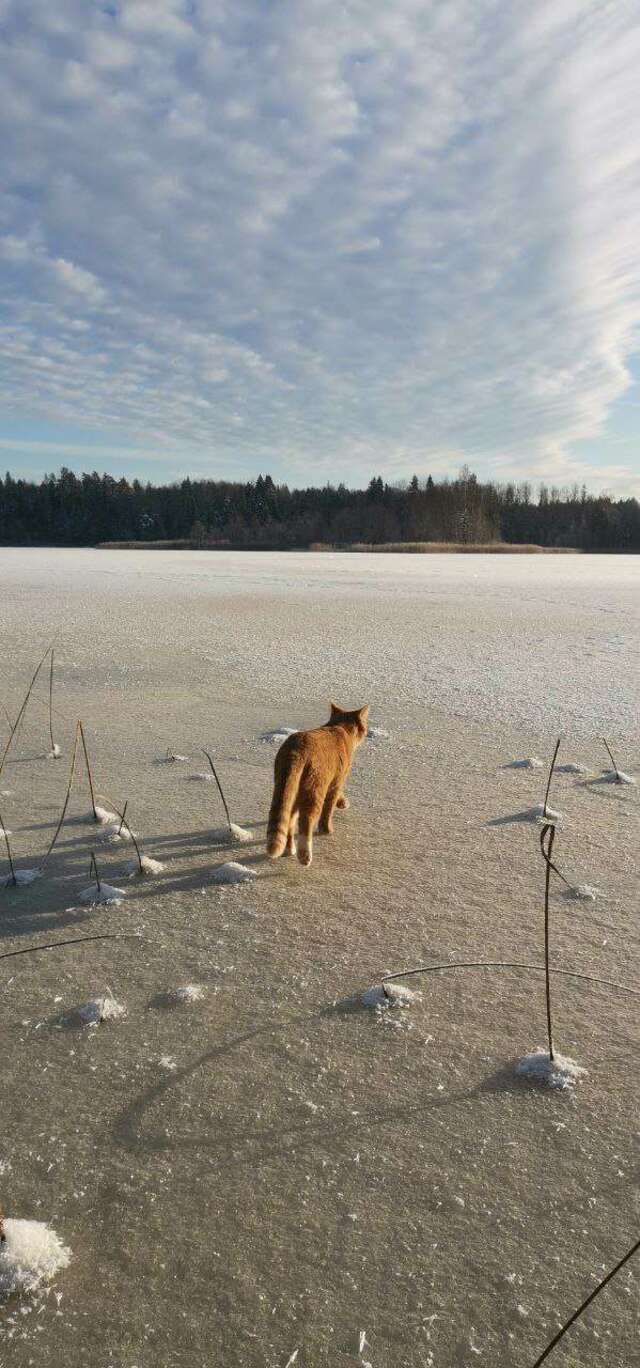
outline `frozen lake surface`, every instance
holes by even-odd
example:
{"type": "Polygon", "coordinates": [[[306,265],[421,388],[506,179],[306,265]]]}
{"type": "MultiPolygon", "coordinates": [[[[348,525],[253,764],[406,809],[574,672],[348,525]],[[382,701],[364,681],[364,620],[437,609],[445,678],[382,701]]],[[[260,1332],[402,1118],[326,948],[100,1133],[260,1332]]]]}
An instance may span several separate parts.
{"type": "MultiPolygon", "coordinates": [[[[636,998],[558,976],[553,982],[557,1049],[589,1071],[567,1094],[542,1092],[515,1077],[515,1061],[546,1044],[543,981],[533,973],[454,972],[407,981],[420,995],[401,1008],[363,1007],[360,996],[388,970],[455,959],[541,961],[543,868],[531,812],[542,799],[555,738],[564,735],[550,801],[562,814],[553,855],[571,883],[597,889],[596,901],[573,901],[554,885],[552,945],[555,966],[638,987],[638,801],[640,786],[604,783],[606,735],[621,769],[640,780],[638,709],[640,560],[630,557],[123,552],[2,550],[2,701],[14,718],[40,654],[55,639],[55,727],[63,758],[48,761],[47,681],[44,672],[0,781],[0,806],[18,867],[38,867],[62,807],[76,719],[85,725],[100,801],[126,810],[144,852],[165,865],[154,879],[130,879],[131,842],[110,840],[88,822],[89,790],[80,773],[62,836],[42,879],[0,894],[3,951],[70,936],[140,929],[143,939],[100,942],[1,962],[3,1119],[0,1141],[0,1203],[12,1218],[45,1221],[73,1252],[50,1292],[0,1307],[0,1356],[22,1368],[92,1363],[95,1368],[253,1366],[310,1368],[368,1362],[375,1368],[463,1368],[478,1363],[526,1366],[636,1234],[633,1208],[639,1034],[636,998]],[[264,861],[264,832],[276,746],[263,735],[325,721],[330,697],[347,707],[370,702],[372,735],[355,757],[348,812],[339,815],[333,840],[316,838],[313,867],[264,861]],[[208,769],[201,747],[212,751],[235,822],[252,835],[240,848],[220,842],[224,816],[214,783],[190,779],[208,769]],[[92,849],[105,882],[125,891],[120,904],[83,905],[92,849]],[[236,860],[257,876],[234,887],[215,883],[215,869],[236,860]],[[78,1009],[108,998],[125,1009],[92,1026],[78,1009]]],[[[632,1271],[625,1271],[557,1353],[558,1363],[590,1362],[628,1368],[637,1347],[638,1305],[632,1271]]]]}

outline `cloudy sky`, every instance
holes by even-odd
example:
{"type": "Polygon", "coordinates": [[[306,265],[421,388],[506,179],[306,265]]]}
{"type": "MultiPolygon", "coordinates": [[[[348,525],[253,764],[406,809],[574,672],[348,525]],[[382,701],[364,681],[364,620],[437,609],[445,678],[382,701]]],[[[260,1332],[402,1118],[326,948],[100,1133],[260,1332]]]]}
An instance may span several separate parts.
{"type": "Polygon", "coordinates": [[[482,475],[542,479],[640,495],[639,396],[634,371],[640,320],[640,10],[633,0],[283,0],[0,0],[3,196],[0,206],[0,466],[37,476],[62,464],[169,481],[181,474],[246,477],[268,469],[276,479],[308,483],[455,472],[465,460],[482,475]]]}

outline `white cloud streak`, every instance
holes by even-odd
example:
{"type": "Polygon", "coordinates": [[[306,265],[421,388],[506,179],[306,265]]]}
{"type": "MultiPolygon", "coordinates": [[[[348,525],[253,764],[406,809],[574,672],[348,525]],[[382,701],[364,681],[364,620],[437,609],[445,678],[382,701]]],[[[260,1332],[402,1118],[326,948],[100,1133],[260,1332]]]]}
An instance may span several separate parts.
{"type": "MultiPolygon", "coordinates": [[[[581,479],[586,470],[575,443],[600,434],[612,405],[629,385],[628,360],[637,344],[640,298],[639,35],[636,0],[497,1],[371,0],[119,0],[89,7],[81,0],[4,0],[4,200],[0,213],[2,400],[5,411],[100,429],[106,439],[179,452],[203,451],[244,473],[258,462],[300,478],[362,478],[376,466],[390,474],[446,466],[452,451],[486,471],[581,479]]],[[[621,464],[594,472],[596,483],[631,489],[634,474],[621,464]]]]}

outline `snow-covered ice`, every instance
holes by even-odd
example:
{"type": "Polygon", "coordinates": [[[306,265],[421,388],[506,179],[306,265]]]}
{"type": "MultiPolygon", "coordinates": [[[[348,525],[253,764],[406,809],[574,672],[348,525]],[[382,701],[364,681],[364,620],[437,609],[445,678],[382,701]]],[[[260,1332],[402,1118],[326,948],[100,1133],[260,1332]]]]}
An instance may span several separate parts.
{"type": "Polygon", "coordinates": [[[223,885],[230,885],[237,884],[251,880],[257,877],[256,871],[237,862],[226,862],[216,867],[211,874],[211,882],[223,885]]]}
{"type": "Polygon", "coordinates": [[[568,1057],[555,1053],[552,1061],[547,1050],[539,1048],[518,1060],[515,1067],[517,1074],[558,1090],[567,1090],[573,1088],[578,1081],[587,1074],[587,1070],[568,1057]]]}
{"type": "Polygon", "coordinates": [[[8,1218],[4,1220],[5,1241],[0,1246],[0,1297],[5,1298],[17,1293],[31,1293],[43,1284],[50,1282],[60,1270],[67,1266],[71,1257],[71,1250],[66,1247],[53,1229],[42,1221],[8,1218]]]}

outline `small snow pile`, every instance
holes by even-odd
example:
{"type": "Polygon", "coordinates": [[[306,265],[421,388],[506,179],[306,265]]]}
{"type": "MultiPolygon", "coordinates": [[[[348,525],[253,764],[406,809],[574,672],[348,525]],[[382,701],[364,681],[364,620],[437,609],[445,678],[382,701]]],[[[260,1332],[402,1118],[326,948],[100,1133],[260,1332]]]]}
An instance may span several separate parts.
{"type": "Polygon", "coordinates": [[[131,829],[127,824],[120,821],[115,821],[107,826],[101,835],[103,840],[110,843],[115,844],[121,841],[132,839],[131,829]]]}
{"type": "Polygon", "coordinates": [[[548,1052],[539,1047],[538,1049],[522,1058],[516,1063],[515,1070],[517,1074],[554,1089],[565,1091],[574,1087],[581,1077],[587,1075],[587,1070],[568,1057],[556,1054],[552,1061],[548,1052]]]}
{"type": "Polygon", "coordinates": [[[61,758],[62,753],[60,748],[58,744],[54,743],[53,747],[47,754],[46,758],[50,759],[61,758]]]}
{"type": "Polygon", "coordinates": [[[175,752],[173,750],[169,749],[164,757],[162,757],[162,762],[167,763],[184,762],[188,761],[189,757],[175,752]]]}
{"type": "Polygon", "coordinates": [[[230,827],[216,829],[211,833],[213,841],[217,844],[224,845],[239,845],[249,843],[253,841],[254,837],[253,833],[245,829],[234,823],[231,823],[230,827]]]}
{"type": "Polygon", "coordinates": [[[248,881],[257,877],[256,871],[231,860],[216,867],[213,872],[211,878],[213,883],[225,885],[232,885],[248,881]]]}
{"type": "Polygon", "coordinates": [[[67,1266],[71,1257],[71,1251],[63,1245],[57,1234],[43,1222],[28,1220],[5,1218],[3,1226],[6,1239],[0,1246],[0,1297],[5,1298],[20,1292],[33,1292],[43,1283],[51,1280],[59,1270],[67,1266]]]}
{"type": "MultiPolygon", "coordinates": [[[[15,869],[15,881],[18,886],[22,886],[29,885],[42,876],[42,870],[37,868],[29,868],[25,869],[15,869]]],[[[11,886],[15,886],[12,876],[8,875],[3,881],[3,886],[7,887],[11,886]]]]}
{"type": "Polygon", "coordinates": [[[160,1066],[168,1071],[176,1071],[178,1066],[174,1058],[168,1055],[164,1055],[159,1058],[158,1062],[160,1066]]]}
{"type": "Polygon", "coordinates": [[[583,775],[589,772],[588,771],[587,767],[579,763],[569,762],[560,766],[556,765],[555,770],[556,773],[583,775]]]}
{"type": "Polygon", "coordinates": [[[12,831],[8,829],[3,827],[1,833],[0,831],[0,836],[4,836],[11,837],[13,833],[12,832],[12,831]]]}
{"type": "Polygon", "coordinates": [[[165,867],[163,863],[143,854],[140,861],[136,860],[129,862],[126,868],[129,877],[154,877],[163,871],[165,867]]]}
{"type": "Polygon", "coordinates": [[[389,739],[390,733],[386,730],[380,727],[370,726],[367,732],[367,738],[370,740],[389,739]]]}
{"type": "Polygon", "coordinates": [[[81,892],[80,899],[83,903],[92,904],[106,904],[119,905],[122,901],[125,895],[125,891],[103,882],[99,885],[93,884],[81,892]]]}
{"type": "Polygon", "coordinates": [[[115,824],[117,820],[116,814],[96,804],[95,811],[93,809],[86,819],[101,825],[115,824]]]}
{"type": "Polygon", "coordinates": [[[382,985],[376,985],[364,992],[361,998],[363,1005],[384,1011],[394,1008],[406,1008],[416,1001],[422,1000],[422,993],[413,991],[399,984],[393,983],[386,986],[386,992],[382,985]]]}
{"type": "Polygon", "coordinates": [[[290,736],[295,734],[298,729],[285,726],[281,726],[277,728],[266,732],[260,735],[259,739],[263,742],[267,742],[273,744],[279,744],[283,742],[290,736]]]}
{"type": "Polygon", "coordinates": [[[186,985],[170,990],[167,994],[168,999],[177,1004],[191,1003],[203,999],[205,990],[202,984],[187,984],[186,985]]]}
{"type": "Polygon", "coordinates": [[[621,785],[636,785],[636,779],[622,771],[615,770],[613,771],[604,771],[599,781],[600,782],[613,783],[621,785]]]}
{"type": "Polygon", "coordinates": [[[599,895],[599,891],[597,888],[584,884],[583,885],[569,886],[565,891],[565,897],[568,899],[582,901],[595,901],[599,895]]]}
{"type": "Polygon", "coordinates": [[[214,777],[212,772],[196,772],[187,776],[188,780],[197,782],[210,783],[214,782],[214,777]]]}
{"type": "Polygon", "coordinates": [[[122,1018],[126,1013],[125,1007],[114,998],[109,991],[104,996],[91,1000],[77,1009],[77,1015],[83,1024],[93,1026],[109,1020],[116,1020],[122,1018]]]}
{"type": "Polygon", "coordinates": [[[542,768],[543,762],[538,758],[534,756],[530,756],[522,759],[517,759],[507,763],[503,768],[524,769],[529,770],[542,768]]]}

